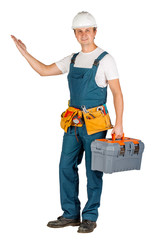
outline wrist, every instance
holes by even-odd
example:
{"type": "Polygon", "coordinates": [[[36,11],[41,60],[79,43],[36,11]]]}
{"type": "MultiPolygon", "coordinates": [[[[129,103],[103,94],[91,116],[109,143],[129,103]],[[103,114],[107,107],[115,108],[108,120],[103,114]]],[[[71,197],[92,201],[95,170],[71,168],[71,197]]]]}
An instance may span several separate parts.
{"type": "Polygon", "coordinates": [[[22,54],[25,58],[28,58],[26,57],[30,55],[29,54],[26,49],[22,54]]]}
{"type": "Polygon", "coordinates": [[[123,126],[123,125],[122,121],[116,121],[115,124],[115,126],[123,126]]]}

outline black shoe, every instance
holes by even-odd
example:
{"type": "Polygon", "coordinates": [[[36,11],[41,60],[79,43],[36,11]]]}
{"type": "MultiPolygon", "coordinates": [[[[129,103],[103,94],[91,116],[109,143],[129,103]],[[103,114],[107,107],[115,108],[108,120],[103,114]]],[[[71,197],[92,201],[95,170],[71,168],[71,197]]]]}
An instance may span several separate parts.
{"type": "Polygon", "coordinates": [[[79,226],[80,224],[80,219],[69,219],[65,218],[62,216],[61,216],[56,219],[58,220],[48,222],[47,226],[53,228],[60,228],[68,226],[79,226]]]}
{"type": "Polygon", "coordinates": [[[78,230],[79,233],[89,233],[93,231],[96,227],[97,226],[96,222],[95,222],[88,220],[83,220],[81,224],[80,225],[79,229],[78,230]]]}

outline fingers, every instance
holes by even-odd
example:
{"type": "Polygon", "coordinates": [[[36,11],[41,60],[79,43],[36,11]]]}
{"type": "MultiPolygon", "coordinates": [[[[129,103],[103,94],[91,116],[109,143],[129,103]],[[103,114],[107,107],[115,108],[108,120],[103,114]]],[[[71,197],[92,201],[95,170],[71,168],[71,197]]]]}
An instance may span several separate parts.
{"type": "Polygon", "coordinates": [[[18,44],[18,41],[16,37],[12,35],[11,36],[11,37],[15,43],[16,44],[18,44]]]}
{"type": "Polygon", "coordinates": [[[117,135],[116,133],[115,138],[119,139],[117,138],[122,138],[123,134],[119,134],[117,135]]]}
{"type": "Polygon", "coordinates": [[[118,132],[115,128],[113,128],[111,134],[111,135],[115,134],[115,139],[122,138],[123,134],[123,133],[118,132]]]}
{"type": "Polygon", "coordinates": [[[13,35],[11,35],[12,39],[15,41],[17,41],[17,38],[13,35]]]}
{"type": "Polygon", "coordinates": [[[13,38],[15,38],[15,36],[13,35],[10,36],[13,38]]]}
{"type": "Polygon", "coordinates": [[[24,43],[19,39],[18,39],[13,35],[11,35],[11,37],[20,51],[20,49],[26,50],[26,47],[24,43]]]}
{"type": "Polygon", "coordinates": [[[18,43],[22,46],[24,46],[23,42],[19,39],[18,38],[18,43]]]}
{"type": "Polygon", "coordinates": [[[123,136],[123,131],[122,133],[120,132],[121,133],[116,133],[115,136],[115,138],[122,138],[123,136]]]}
{"type": "Polygon", "coordinates": [[[18,39],[13,35],[11,35],[12,39],[17,43],[19,43],[23,44],[23,42],[19,39],[18,39]]]}
{"type": "Polygon", "coordinates": [[[26,48],[25,44],[19,39],[18,41],[19,41],[22,46],[26,48]]]}
{"type": "Polygon", "coordinates": [[[111,134],[111,135],[115,133],[115,129],[113,127],[111,134]]]}

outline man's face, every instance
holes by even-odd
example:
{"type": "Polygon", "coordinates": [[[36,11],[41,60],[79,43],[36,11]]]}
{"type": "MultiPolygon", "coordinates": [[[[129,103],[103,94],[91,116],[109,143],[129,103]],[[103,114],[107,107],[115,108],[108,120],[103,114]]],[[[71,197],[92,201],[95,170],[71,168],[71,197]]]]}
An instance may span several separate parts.
{"type": "Polygon", "coordinates": [[[89,27],[91,28],[79,28],[75,29],[75,35],[78,41],[81,45],[88,45],[93,43],[94,41],[94,40],[97,30],[94,30],[93,27],[89,27]]]}

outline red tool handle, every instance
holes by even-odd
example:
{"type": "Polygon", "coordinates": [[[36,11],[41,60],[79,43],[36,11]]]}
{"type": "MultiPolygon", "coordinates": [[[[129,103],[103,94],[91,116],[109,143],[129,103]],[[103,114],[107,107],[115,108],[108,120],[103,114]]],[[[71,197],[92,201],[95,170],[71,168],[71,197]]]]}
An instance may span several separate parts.
{"type": "MultiPolygon", "coordinates": [[[[115,134],[116,133],[112,134],[112,140],[115,141],[115,134]]],[[[121,138],[121,140],[124,140],[124,132],[121,138]]]]}

